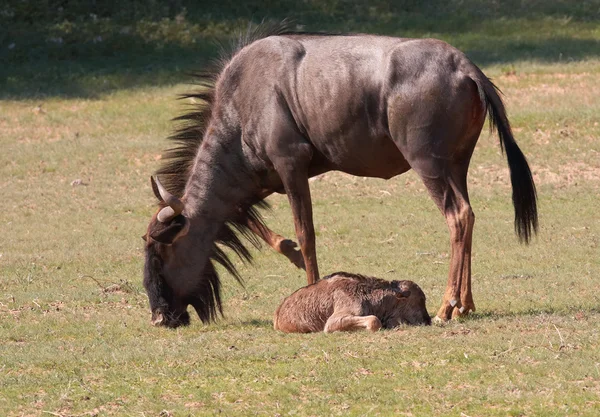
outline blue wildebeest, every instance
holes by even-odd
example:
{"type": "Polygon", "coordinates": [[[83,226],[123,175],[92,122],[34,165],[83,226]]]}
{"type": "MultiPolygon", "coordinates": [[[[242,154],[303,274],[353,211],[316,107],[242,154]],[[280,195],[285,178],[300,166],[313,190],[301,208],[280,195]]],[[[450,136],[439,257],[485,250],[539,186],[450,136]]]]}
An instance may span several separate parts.
{"type": "Polygon", "coordinates": [[[294,33],[280,27],[270,31],[260,26],[222,64],[220,71],[198,75],[202,89],[186,96],[201,101],[197,108],[179,118],[184,125],[172,137],[179,144],[167,154],[167,161],[151,185],[161,205],[151,220],[146,235],[144,281],[155,323],[173,327],[190,322],[187,307],[191,304],[204,322],[215,318],[221,310],[220,281],[211,259],[222,264],[239,279],[233,264],[221,248],[228,247],[245,259],[251,256],[239,238],[240,233],[256,244],[258,235],[305,270],[308,284],[319,280],[309,178],[334,169],[354,175],[388,179],[412,169],[420,176],[430,195],[446,219],[450,234],[451,252],[448,282],[436,317],[444,321],[475,309],[471,289],[471,251],[474,217],[466,187],[469,162],[487,115],[497,131],[510,168],[516,234],[527,243],[537,229],[536,192],[528,162],[514,140],[501,98],[494,84],[462,52],[437,39],[405,39],[368,35],[339,35],[294,33]],[[303,260],[296,259],[293,244],[267,229],[256,209],[272,192],[287,193],[303,260]]]}
{"type": "Polygon", "coordinates": [[[343,272],[337,272],[326,277],[316,283],[301,288],[283,300],[274,315],[274,329],[289,333],[296,333],[348,331],[363,329],[376,331],[382,328],[391,329],[401,324],[422,325],[431,325],[431,319],[426,308],[426,297],[418,285],[411,281],[388,281],[381,279],[343,272]]]}

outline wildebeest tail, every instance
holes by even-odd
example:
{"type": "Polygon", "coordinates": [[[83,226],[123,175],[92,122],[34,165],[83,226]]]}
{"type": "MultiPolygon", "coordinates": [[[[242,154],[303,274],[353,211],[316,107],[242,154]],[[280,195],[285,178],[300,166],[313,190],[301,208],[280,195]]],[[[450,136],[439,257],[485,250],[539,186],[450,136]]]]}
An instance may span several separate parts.
{"type": "Polygon", "coordinates": [[[515,141],[499,90],[478,68],[473,65],[475,72],[471,77],[478,87],[480,97],[485,106],[489,117],[491,130],[496,129],[499,135],[501,148],[506,154],[509,167],[513,193],[512,198],[515,211],[515,231],[520,241],[528,243],[534,233],[538,231],[537,195],[532,173],[525,157],[515,141]]]}

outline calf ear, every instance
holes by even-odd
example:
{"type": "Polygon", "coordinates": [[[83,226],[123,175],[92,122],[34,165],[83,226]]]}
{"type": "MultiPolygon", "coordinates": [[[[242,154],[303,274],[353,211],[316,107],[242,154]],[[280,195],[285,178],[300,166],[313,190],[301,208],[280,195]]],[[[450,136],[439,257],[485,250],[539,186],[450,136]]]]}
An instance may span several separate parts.
{"type": "Polygon", "coordinates": [[[406,298],[410,297],[411,293],[411,291],[407,290],[397,290],[395,293],[397,298],[400,299],[406,298]]]}
{"type": "Polygon", "coordinates": [[[410,297],[410,291],[405,288],[407,287],[401,284],[404,284],[400,281],[392,281],[392,288],[394,288],[394,293],[396,294],[396,298],[400,300],[404,298],[406,298],[410,297]]]}
{"type": "Polygon", "coordinates": [[[148,236],[159,243],[168,244],[172,244],[176,239],[185,235],[189,229],[189,221],[182,215],[178,215],[167,224],[158,221],[153,224],[148,232],[148,236]]]}
{"type": "Polygon", "coordinates": [[[392,287],[398,299],[406,298],[410,297],[411,293],[411,291],[407,289],[410,288],[407,284],[407,281],[397,281],[395,280],[391,282],[392,287]]]}

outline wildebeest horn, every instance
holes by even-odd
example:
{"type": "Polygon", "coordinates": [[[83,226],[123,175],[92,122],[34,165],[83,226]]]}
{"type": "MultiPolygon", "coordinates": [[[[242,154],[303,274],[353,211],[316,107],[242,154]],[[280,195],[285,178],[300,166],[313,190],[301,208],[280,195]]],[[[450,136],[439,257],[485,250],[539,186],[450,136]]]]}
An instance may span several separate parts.
{"type": "Polygon", "coordinates": [[[160,222],[165,223],[182,213],[184,207],[184,203],[178,198],[167,191],[162,185],[157,177],[151,177],[151,181],[153,190],[156,197],[165,202],[168,205],[162,209],[157,216],[157,218],[160,222]]]}

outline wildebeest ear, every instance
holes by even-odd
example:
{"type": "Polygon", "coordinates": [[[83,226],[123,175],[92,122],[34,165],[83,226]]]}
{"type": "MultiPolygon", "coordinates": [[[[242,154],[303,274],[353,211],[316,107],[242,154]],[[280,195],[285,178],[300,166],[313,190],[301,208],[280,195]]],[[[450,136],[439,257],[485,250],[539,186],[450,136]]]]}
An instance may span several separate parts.
{"type": "Polygon", "coordinates": [[[180,237],[186,234],[189,228],[188,220],[182,215],[178,215],[167,224],[159,222],[155,222],[148,234],[152,239],[160,243],[167,244],[172,244],[176,238],[180,237]]]}
{"type": "Polygon", "coordinates": [[[147,241],[147,236],[146,235],[142,235],[141,238],[145,241],[147,241]]]}

